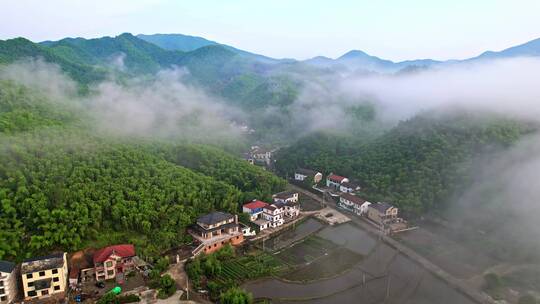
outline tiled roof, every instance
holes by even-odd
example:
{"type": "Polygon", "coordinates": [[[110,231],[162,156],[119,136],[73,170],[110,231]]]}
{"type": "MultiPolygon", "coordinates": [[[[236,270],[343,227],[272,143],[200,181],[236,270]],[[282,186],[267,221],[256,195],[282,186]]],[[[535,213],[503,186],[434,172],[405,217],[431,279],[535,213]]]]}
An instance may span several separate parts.
{"type": "Polygon", "coordinates": [[[243,205],[243,207],[253,210],[255,209],[262,208],[266,207],[268,204],[264,202],[257,200],[256,200],[249,203],[243,205]]]}
{"type": "Polygon", "coordinates": [[[11,262],[0,260],[0,272],[9,273],[11,273],[15,267],[16,265],[16,264],[11,262]]]}
{"type": "Polygon", "coordinates": [[[293,191],[285,191],[273,195],[274,198],[285,199],[293,197],[294,195],[298,193],[299,192],[293,191]]]}
{"type": "Polygon", "coordinates": [[[394,207],[390,204],[385,202],[377,202],[379,203],[371,204],[370,207],[373,208],[382,213],[386,213],[386,212],[388,209],[394,207]]]}
{"type": "Polygon", "coordinates": [[[23,261],[21,268],[21,273],[29,273],[33,272],[46,270],[59,268],[63,267],[64,263],[64,253],[59,253],[51,255],[31,258],[23,261]]]}
{"type": "Polygon", "coordinates": [[[317,172],[313,170],[300,168],[295,171],[295,173],[296,173],[308,176],[314,176],[319,172],[317,172]]]}
{"type": "Polygon", "coordinates": [[[343,193],[345,194],[341,194],[341,197],[356,204],[360,205],[366,202],[365,200],[355,195],[347,193],[343,193]]]}
{"type": "Polygon", "coordinates": [[[133,245],[129,244],[124,244],[120,245],[115,245],[103,248],[97,251],[94,255],[93,259],[94,263],[101,263],[105,261],[114,253],[114,254],[123,258],[135,256],[135,249],[133,245]]]}
{"type": "Polygon", "coordinates": [[[233,215],[231,214],[218,211],[217,211],[205,215],[198,218],[197,221],[204,224],[211,225],[227,220],[233,217],[233,215]]]}
{"type": "Polygon", "coordinates": [[[346,177],[338,176],[340,175],[330,174],[328,177],[329,180],[334,181],[340,183],[345,179],[346,179],[346,177]]]}

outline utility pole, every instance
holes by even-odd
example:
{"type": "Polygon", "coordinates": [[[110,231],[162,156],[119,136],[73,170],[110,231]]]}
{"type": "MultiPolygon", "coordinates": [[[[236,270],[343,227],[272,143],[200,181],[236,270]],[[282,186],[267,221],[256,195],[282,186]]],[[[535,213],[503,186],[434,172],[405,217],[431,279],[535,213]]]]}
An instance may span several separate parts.
{"type": "Polygon", "coordinates": [[[186,297],[188,301],[189,299],[189,276],[186,281],[187,286],[186,291],[186,297]]]}
{"type": "Polygon", "coordinates": [[[386,301],[389,297],[390,289],[390,275],[388,272],[387,277],[387,286],[386,290],[385,303],[386,301]]]}

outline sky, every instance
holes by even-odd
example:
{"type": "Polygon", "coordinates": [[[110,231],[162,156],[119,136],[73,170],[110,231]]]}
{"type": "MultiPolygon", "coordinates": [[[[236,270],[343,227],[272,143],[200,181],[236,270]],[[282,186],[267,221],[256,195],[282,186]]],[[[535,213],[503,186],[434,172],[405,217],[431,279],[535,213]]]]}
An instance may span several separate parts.
{"type": "Polygon", "coordinates": [[[81,37],[90,38],[117,35],[124,32],[136,34],[177,33],[199,36],[249,51],[273,57],[304,59],[320,55],[335,58],[355,48],[379,57],[396,61],[411,59],[428,58],[441,60],[473,57],[487,50],[500,50],[535,39],[540,37],[540,0],[386,0],[382,1],[364,0],[337,0],[331,1],[309,0],[200,0],[194,1],[170,0],[0,0],[0,40],[23,36],[33,41],[56,40],[66,37],[81,37]]]}

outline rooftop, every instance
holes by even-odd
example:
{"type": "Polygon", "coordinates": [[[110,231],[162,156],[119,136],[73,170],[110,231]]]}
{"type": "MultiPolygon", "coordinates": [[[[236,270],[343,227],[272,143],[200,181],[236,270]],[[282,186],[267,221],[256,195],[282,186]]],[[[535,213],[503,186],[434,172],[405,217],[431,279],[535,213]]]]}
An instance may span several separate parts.
{"type": "Polygon", "coordinates": [[[99,250],[94,254],[93,261],[95,263],[101,263],[105,261],[113,254],[123,258],[135,256],[135,249],[133,245],[129,244],[122,244],[120,245],[115,245],[106,247],[99,250]]]}
{"type": "Polygon", "coordinates": [[[371,207],[382,213],[386,213],[386,212],[388,209],[394,207],[390,204],[385,202],[377,202],[379,203],[371,204],[370,207],[371,207]]]}
{"type": "Polygon", "coordinates": [[[29,273],[46,270],[53,269],[62,268],[64,265],[64,257],[65,253],[61,252],[63,253],[59,253],[46,256],[32,258],[30,259],[24,260],[21,266],[21,273],[29,273]]]}
{"type": "Polygon", "coordinates": [[[268,204],[259,200],[255,200],[251,202],[243,205],[243,207],[247,208],[252,210],[260,208],[263,208],[268,205],[268,204]]]}
{"type": "Polygon", "coordinates": [[[345,194],[341,194],[341,197],[356,204],[360,204],[360,205],[366,202],[365,200],[355,195],[347,193],[343,193],[345,194]]]}
{"type": "Polygon", "coordinates": [[[11,273],[14,269],[16,265],[16,264],[11,262],[0,260],[0,272],[9,273],[11,273]]]}
{"type": "Polygon", "coordinates": [[[346,177],[338,176],[340,175],[330,174],[327,178],[330,180],[335,181],[341,183],[345,178],[346,180],[346,177]]]}
{"type": "Polygon", "coordinates": [[[343,182],[342,184],[343,186],[348,188],[355,189],[359,187],[360,187],[357,183],[351,182],[343,182]]]}
{"type": "Polygon", "coordinates": [[[318,172],[313,170],[301,168],[299,168],[294,172],[297,173],[308,176],[313,176],[317,174],[318,172]]]}
{"type": "Polygon", "coordinates": [[[294,191],[285,191],[273,195],[274,198],[286,199],[292,197],[296,194],[298,194],[298,192],[294,191]]]}
{"type": "Polygon", "coordinates": [[[216,211],[217,212],[212,212],[198,218],[196,221],[207,225],[211,225],[216,224],[220,222],[228,220],[234,217],[232,214],[216,211]]]}

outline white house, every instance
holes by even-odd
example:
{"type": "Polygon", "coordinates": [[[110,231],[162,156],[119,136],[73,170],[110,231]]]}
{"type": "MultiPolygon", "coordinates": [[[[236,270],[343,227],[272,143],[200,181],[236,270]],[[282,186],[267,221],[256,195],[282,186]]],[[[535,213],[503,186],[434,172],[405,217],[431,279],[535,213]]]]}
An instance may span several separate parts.
{"type": "Polygon", "coordinates": [[[339,187],[340,192],[347,193],[352,193],[360,190],[361,188],[358,184],[350,182],[342,182],[339,187]]]}
{"type": "Polygon", "coordinates": [[[256,147],[252,147],[251,155],[254,160],[257,161],[265,163],[266,165],[270,165],[272,156],[272,150],[269,150],[258,147],[254,146],[256,147]]]}
{"type": "Polygon", "coordinates": [[[350,211],[353,212],[358,215],[362,215],[363,211],[367,212],[367,209],[370,204],[370,203],[359,197],[355,195],[348,193],[343,193],[340,197],[340,199],[338,203],[338,206],[345,209],[350,211]]]}
{"type": "Polygon", "coordinates": [[[299,197],[299,193],[298,192],[290,191],[285,191],[273,195],[273,201],[277,203],[278,202],[284,203],[291,202],[298,202],[299,197]]]}
{"type": "Polygon", "coordinates": [[[284,221],[283,216],[284,212],[284,208],[281,206],[277,206],[274,204],[272,205],[264,206],[262,215],[264,219],[268,221],[268,226],[271,227],[277,227],[283,225],[284,221]]]}
{"type": "Polygon", "coordinates": [[[322,179],[322,173],[313,170],[298,168],[295,172],[295,177],[294,177],[296,181],[303,181],[307,179],[307,178],[311,178],[314,184],[315,184],[319,183],[322,179]]]}
{"type": "Polygon", "coordinates": [[[350,182],[348,178],[333,174],[332,172],[331,174],[327,176],[326,182],[326,186],[328,187],[332,187],[336,189],[339,189],[342,183],[346,182],[350,182]]]}
{"type": "Polygon", "coordinates": [[[15,264],[7,261],[0,260],[0,303],[3,304],[12,303],[17,296],[18,291],[17,282],[18,282],[16,266],[15,264]]]}

